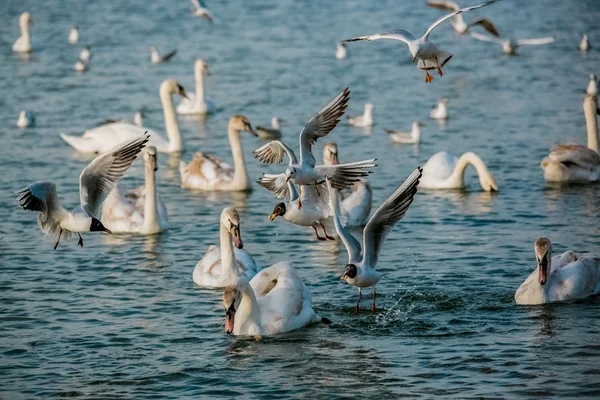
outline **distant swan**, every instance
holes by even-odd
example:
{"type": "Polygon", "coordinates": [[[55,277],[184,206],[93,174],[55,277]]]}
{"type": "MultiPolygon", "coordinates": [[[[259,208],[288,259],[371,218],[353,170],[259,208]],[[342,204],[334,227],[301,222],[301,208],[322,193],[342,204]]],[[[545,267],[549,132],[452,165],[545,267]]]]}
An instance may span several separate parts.
{"type": "Polygon", "coordinates": [[[189,93],[187,98],[182,99],[176,110],[178,114],[200,114],[215,113],[215,107],[211,100],[210,100],[205,97],[204,82],[204,76],[210,75],[207,63],[202,59],[197,59],[195,63],[194,73],[195,77],[196,90],[195,94],[189,93]]]}
{"type": "Polygon", "coordinates": [[[439,152],[432,156],[423,167],[423,174],[419,188],[430,189],[456,189],[465,187],[465,182],[464,175],[466,168],[470,165],[474,166],[478,174],[481,187],[486,191],[498,191],[497,184],[484,163],[479,156],[471,152],[464,153],[460,158],[446,152],[439,152]]]}
{"type": "Polygon", "coordinates": [[[23,12],[19,18],[19,25],[21,36],[13,43],[12,50],[15,52],[28,53],[32,51],[29,29],[29,25],[33,23],[32,17],[29,12],[23,12]]]}
{"type": "Polygon", "coordinates": [[[588,143],[587,147],[576,144],[556,145],[552,147],[548,156],[543,159],[540,166],[544,172],[544,177],[547,182],[594,182],[600,180],[600,171],[599,138],[597,114],[598,110],[598,101],[597,97],[588,95],[585,99],[583,105],[587,128],[588,143]]]}
{"type": "Polygon", "coordinates": [[[526,305],[536,305],[557,302],[571,301],[588,297],[600,293],[600,258],[578,256],[572,251],[567,251],[560,255],[552,257],[552,244],[549,238],[541,237],[536,240],[534,248],[537,263],[537,267],[521,285],[515,294],[515,300],[517,304],[526,305]]]}
{"type": "Polygon", "coordinates": [[[163,108],[166,132],[168,139],[165,139],[152,130],[129,123],[119,122],[106,124],[85,132],[82,137],[70,136],[63,133],[60,134],[61,138],[79,152],[88,153],[101,153],[107,151],[119,143],[141,135],[147,132],[151,135],[149,144],[155,146],[159,152],[180,152],[183,148],[176,115],[171,96],[177,93],[185,98],[186,94],[182,86],[177,81],[170,79],[163,81],[160,87],[160,96],[163,108]]]}

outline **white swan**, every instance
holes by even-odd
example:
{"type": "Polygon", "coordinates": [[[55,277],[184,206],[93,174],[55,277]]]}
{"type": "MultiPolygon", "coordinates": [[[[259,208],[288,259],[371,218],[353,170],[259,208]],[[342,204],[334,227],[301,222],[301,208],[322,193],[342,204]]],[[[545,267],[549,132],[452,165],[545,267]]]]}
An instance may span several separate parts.
{"type": "Polygon", "coordinates": [[[536,240],[534,248],[537,263],[537,267],[521,285],[515,294],[515,300],[517,304],[526,305],[536,305],[554,302],[570,301],[584,298],[600,293],[600,258],[578,256],[572,251],[567,251],[560,255],[552,257],[552,244],[549,238],[541,237],[536,240]]]}
{"type": "Polygon", "coordinates": [[[170,61],[172,57],[176,56],[177,50],[174,50],[167,54],[163,56],[161,56],[158,50],[154,47],[150,47],[151,59],[151,63],[154,64],[158,64],[170,61]]]}
{"type": "MultiPolygon", "coordinates": [[[[340,203],[341,214],[346,220],[346,227],[362,226],[367,222],[372,206],[372,190],[368,181],[365,177],[354,183],[350,194],[344,196],[342,191],[335,189],[338,195],[337,198],[340,203]]],[[[338,147],[336,143],[328,143],[324,145],[323,156],[324,165],[334,165],[339,164],[338,151],[338,147]]]]}
{"type": "Polygon", "coordinates": [[[590,73],[590,79],[587,87],[586,90],[587,95],[594,96],[598,96],[597,80],[596,76],[592,73],[591,75],[590,73]]]}
{"type": "Polygon", "coordinates": [[[23,12],[19,18],[19,25],[21,36],[13,43],[12,50],[15,52],[28,53],[32,51],[29,29],[29,25],[33,23],[33,20],[29,12],[23,12]]]}
{"type": "Polygon", "coordinates": [[[163,108],[166,132],[168,139],[165,139],[152,130],[132,124],[120,122],[106,124],[85,132],[82,137],[71,136],[61,133],[60,136],[64,140],[77,151],[85,153],[102,153],[122,142],[141,135],[147,132],[151,135],[149,144],[155,146],[159,152],[178,152],[184,149],[183,147],[176,115],[173,105],[171,94],[179,94],[185,98],[186,94],[182,86],[173,79],[168,79],[162,82],[159,92],[163,108]]]}
{"type": "Polygon", "coordinates": [[[285,121],[275,116],[271,120],[271,128],[256,126],[256,132],[261,139],[272,140],[279,140],[282,136],[280,127],[280,123],[286,122],[285,121]]]}
{"type": "Polygon", "coordinates": [[[437,107],[432,108],[431,112],[430,113],[430,118],[435,119],[441,119],[443,120],[448,119],[447,102],[449,101],[445,98],[443,98],[438,101],[437,107]]]}
{"type": "Polygon", "coordinates": [[[155,146],[148,146],[144,155],[145,169],[145,185],[126,192],[118,185],[114,188],[104,202],[102,209],[102,218],[104,225],[114,233],[122,232],[137,232],[143,234],[154,234],[168,230],[168,220],[167,211],[156,190],[156,172],[158,168],[156,150],[155,146]]]}
{"type": "Polygon", "coordinates": [[[600,155],[598,154],[600,137],[599,139],[597,112],[598,112],[598,101],[597,97],[588,95],[584,100],[583,107],[586,120],[588,140],[588,147],[576,144],[556,145],[552,147],[549,155],[542,160],[540,166],[544,172],[544,177],[547,182],[577,182],[581,183],[590,182],[594,182],[600,180],[600,155]]]}
{"type": "Polygon", "coordinates": [[[288,261],[283,261],[264,269],[249,281],[243,278],[225,289],[223,296],[223,302],[226,314],[225,327],[226,333],[236,335],[267,336],[287,332],[301,328],[309,324],[320,321],[330,323],[328,319],[318,317],[312,307],[312,293],[288,261]]]}
{"type": "Polygon", "coordinates": [[[247,171],[241,142],[240,133],[245,131],[257,137],[247,117],[240,115],[236,115],[230,119],[228,127],[228,135],[233,157],[234,164],[233,168],[222,160],[214,156],[199,152],[194,154],[192,161],[188,164],[182,161],[180,163],[181,188],[196,189],[211,191],[247,191],[252,189],[251,182],[247,171]]]}
{"type": "Polygon", "coordinates": [[[79,60],[86,62],[88,62],[89,61],[91,57],[91,52],[90,54],[91,49],[91,45],[86,45],[81,51],[79,55],[79,60]]]}
{"type": "Polygon", "coordinates": [[[347,47],[346,43],[342,43],[338,42],[337,44],[336,55],[336,59],[340,60],[342,59],[346,59],[347,57],[347,47]]]}
{"type": "Polygon", "coordinates": [[[213,288],[222,288],[235,283],[239,277],[244,277],[250,279],[259,272],[261,268],[247,252],[243,248],[243,244],[240,231],[240,220],[238,211],[233,208],[225,208],[222,212],[220,218],[220,248],[216,246],[211,245],[205,254],[195,267],[192,275],[194,283],[202,287],[213,288]]]}
{"type": "Polygon", "coordinates": [[[423,176],[420,184],[420,188],[431,189],[457,189],[466,187],[465,183],[464,174],[466,169],[469,165],[473,165],[477,172],[481,186],[486,191],[498,191],[497,184],[484,163],[479,156],[471,152],[464,153],[460,158],[446,152],[439,152],[432,156],[423,167],[423,176]]]}
{"type": "Polygon", "coordinates": [[[73,45],[77,44],[79,39],[79,34],[78,27],[76,26],[74,26],[70,31],[68,38],[69,43],[73,45]]]}
{"type": "Polygon", "coordinates": [[[390,135],[390,137],[393,141],[397,143],[408,144],[414,144],[419,143],[420,139],[420,128],[424,125],[419,121],[414,121],[412,125],[412,129],[410,133],[402,132],[398,132],[388,129],[384,129],[386,133],[390,135]]]}
{"type": "Polygon", "coordinates": [[[365,104],[364,112],[362,116],[355,117],[347,116],[348,121],[351,125],[357,127],[369,127],[373,125],[373,118],[372,114],[373,106],[370,102],[365,104]]]}
{"type": "Polygon", "coordinates": [[[581,52],[586,52],[591,49],[591,46],[589,42],[588,35],[586,34],[584,34],[581,42],[580,43],[579,48],[581,52]]]}
{"type": "Polygon", "coordinates": [[[22,128],[30,127],[31,126],[35,125],[35,117],[33,113],[22,110],[23,111],[20,111],[19,117],[17,121],[17,127],[22,128]]]}
{"type": "Polygon", "coordinates": [[[204,82],[204,76],[210,75],[207,63],[202,59],[196,59],[194,70],[196,89],[195,94],[188,93],[188,98],[183,98],[176,109],[178,114],[206,114],[215,112],[215,107],[212,101],[205,97],[204,82]]]}

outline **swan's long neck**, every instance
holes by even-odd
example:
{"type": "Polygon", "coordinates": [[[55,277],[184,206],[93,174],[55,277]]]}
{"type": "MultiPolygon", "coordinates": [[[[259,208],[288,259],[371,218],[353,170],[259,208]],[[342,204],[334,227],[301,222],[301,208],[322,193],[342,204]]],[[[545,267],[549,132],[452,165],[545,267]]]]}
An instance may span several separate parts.
{"type": "Polygon", "coordinates": [[[171,95],[171,91],[167,85],[163,84],[160,89],[160,96],[163,109],[165,123],[165,127],[169,142],[169,150],[172,152],[183,150],[182,142],[175,110],[171,95]]]}
{"type": "Polygon", "coordinates": [[[420,138],[420,127],[418,122],[413,122],[411,134],[412,138],[413,138],[417,140],[420,138]]]}
{"type": "Polygon", "coordinates": [[[196,101],[201,103],[205,103],[204,79],[204,72],[202,67],[197,66],[195,69],[195,73],[196,95],[196,101]]]}
{"type": "Polygon", "coordinates": [[[464,174],[466,169],[469,165],[473,165],[477,172],[480,180],[481,181],[490,176],[489,172],[480,157],[475,154],[471,152],[467,152],[462,155],[458,160],[451,175],[449,179],[453,182],[455,182],[457,187],[461,187],[465,185],[464,178],[464,174]]]}
{"type": "Polygon", "coordinates": [[[28,41],[30,40],[29,27],[29,21],[25,18],[21,19],[20,19],[19,23],[21,35],[24,39],[28,41]]]}
{"type": "Polygon", "coordinates": [[[239,283],[242,294],[242,299],[239,308],[236,313],[234,331],[238,334],[242,332],[245,333],[261,335],[260,323],[261,319],[260,311],[255,294],[251,286],[244,280],[239,283]]]}
{"type": "Polygon", "coordinates": [[[154,168],[150,165],[146,165],[145,170],[145,193],[144,216],[144,227],[146,231],[150,231],[157,227],[158,223],[158,208],[156,195],[155,174],[154,168]]]}
{"type": "Polygon", "coordinates": [[[597,114],[598,102],[597,97],[587,95],[584,101],[584,112],[586,120],[588,139],[588,148],[589,148],[599,153],[599,139],[597,114]]]}
{"type": "Polygon", "coordinates": [[[221,278],[223,279],[227,278],[232,280],[236,278],[238,274],[237,269],[236,263],[237,263],[234,253],[231,235],[228,229],[221,223],[220,226],[220,239],[221,261],[221,278]]]}
{"type": "Polygon", "coordinates": [[[246,189],[251,188],[250,179],[245,164],[245,160],[241,143],[240,131],[231,127],[228,128],[228,133],[234,164],[234,177],[232,182],[232,186],[239,187],[246,189]]]}

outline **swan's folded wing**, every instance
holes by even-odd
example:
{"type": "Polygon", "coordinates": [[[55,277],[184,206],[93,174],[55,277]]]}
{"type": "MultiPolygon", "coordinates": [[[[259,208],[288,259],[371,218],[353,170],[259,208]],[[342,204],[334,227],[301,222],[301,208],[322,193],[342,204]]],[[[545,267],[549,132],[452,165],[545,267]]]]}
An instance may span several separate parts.
{"type": "Polygon", "coordinates": [[[35,211],[39,212],[38,219],[38,224],[47,237],[53,237],[57,235],[60,228],[59,224],[61,219],[67,212],[60,204],[57,195],[55,183],[46,181],[47,182],[38,182],[31,184],[17,192],[17,199],[22,207],[26,210],[35,211]]]}
{"type": "Polygon", "coordinates": [[[316,143],[317,139],[328,135],[337,125],[344,114],[348,104],[350,93],[350,89],[346,88],[314,116],[309,121],[304,127],[299,136],[300,152],[300,161],[312,167],[315,166],[316,161],[312,152],[312,145],[316,143]]]}
{"type": "Polygon", "coordinates": [[[568,144],[566,145],[556,145],[551,148],[549,156],[551,160],[565,164],[573,164],[585,169],[594,169],[600,166],[600,155],[587,147],[575,144],[568,144]]]}
{"type": "Polygon", "coordinates": [[[261,162],[270,164],[282,162],[286,153],[289,159],[289,165],[297,164],[297,158],[294,152],[286,145],[282,142],[277,140],[273,140],[257,149],[253,153],[261,162]]]}
{"type": "Polygon", "coordinates": [[[394,226],[406,213],[415,196],[419,182],[423,171],[419,166],[406,180],[377,210],[371,218],[364,229],[363,238],[363,263],[365,263],[373,268],[376,266],[379,254],[386,237],[391,231],[394,226]]]}

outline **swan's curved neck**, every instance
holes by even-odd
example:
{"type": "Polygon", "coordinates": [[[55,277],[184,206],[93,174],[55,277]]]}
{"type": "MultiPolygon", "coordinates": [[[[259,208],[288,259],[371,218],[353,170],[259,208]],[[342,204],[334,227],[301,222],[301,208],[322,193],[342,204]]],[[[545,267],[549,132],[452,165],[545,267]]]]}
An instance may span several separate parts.
{"type": "Polygon", "coordinates": [[[589,148],[599,153],[599,138],[598,127],[597,112],[598,104],[596,96],[591,96],[587,95],[584,101],[584,112],[586,120],[587,131],[588,137],[588,148],[589,148]]]}
{"type": "Polygon", "coordinates": [[[152,231],[158,224],[158,208],[156,196],[155,173],[153,166],[149,165],[145,165],[145,193],[144,216],[144,229],[147,231],[152,231]]]}
{"type": "Polygon", "coordinates": [[[221,261],[221,279],[235,279],[238,275],[236,263],[237,263],[234,253],[231,234],[227,228],[220,222],[220,239],[221,261]]]}
{"type": "Polygon", "coordinates": [[[247,281],[244,280],[239,282],[239,287],[242,293],[242,299],[239,308],[236,313],[235,318],[234,333],[240,333],[261,334],[260,322],[261,320],[260,311],[254,291],[247,281]]]}
{"type": "Polygon", "coordinates": [[[169,151],[174,152],[183,150],[182,142],[175,110],[171,96],[171,92],[167,86],[163,85],[160,90],[160,96],[163,109],[165,123],[165,127],[169,142],[169,151]]]}
{"type": "Polygon", "coordinates": [[[486,178],[490,176],[489,172],[487,168],[479,156],[471,152],[467,152],[462,155],[458,160],[451,175],[449,179],[456,184],[457,187],[463,187],[465,183],[464,182],[464,174],[466,169],[469,165],[473,165],[477,172],[480,180],[481,181],[485,180],[486,178]]]}
{"type": "Polygon", "coordinates": [[[242,145],[241,144],[240,131],[229,126],[228,131],[228,135],[232,152],[234,167],[234,177],[232,182],[232,186],[243,189],[248,189],[251,187],[249,175],[246,168],[242,145]]]}
{"type": "Polygon", "coordinates": [[[196,96],[196,101],[202,103],[206,102],[205,101],[204,80],[204,75],[203,68],[199,67],[195,67],[195,74],[196,96]]]}
{"type": "Polygon", "coordinates": [[[22,37],[28,40],[29,40],[30,36],[29,31],[29,23],[27,19],[21,19],[19,22],[20,30],[22,37]]]}

